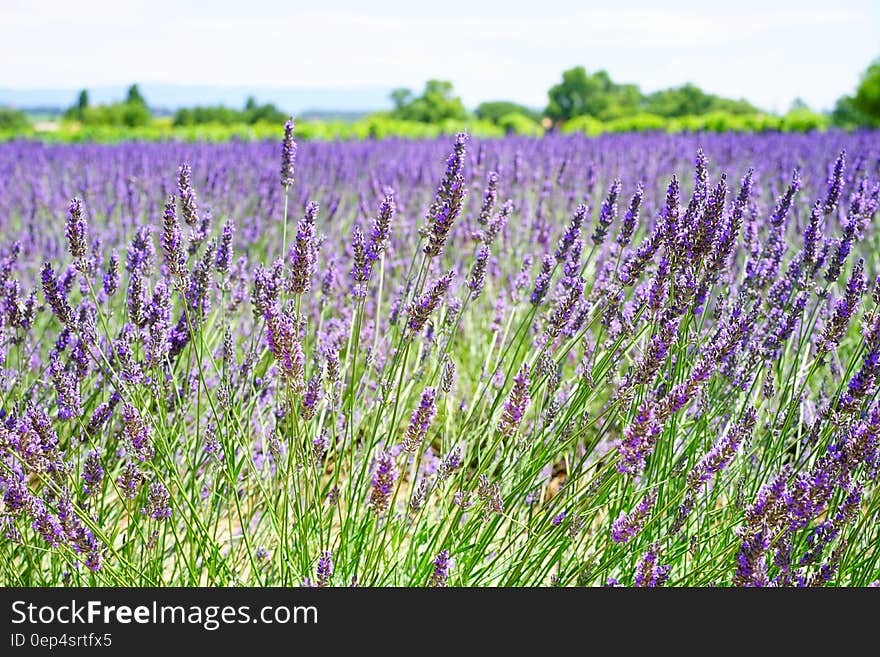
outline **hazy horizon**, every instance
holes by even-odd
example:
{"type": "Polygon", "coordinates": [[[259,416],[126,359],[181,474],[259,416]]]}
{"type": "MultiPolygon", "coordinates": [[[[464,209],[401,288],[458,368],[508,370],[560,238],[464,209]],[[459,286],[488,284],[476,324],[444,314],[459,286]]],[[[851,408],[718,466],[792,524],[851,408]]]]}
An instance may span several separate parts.
{"type": "MultiPolygon", "coordinates": [[[[396,87],[421,88],[427,78],[448,79],[469,108],[488,100],[511,100],[536,108],[546,106],[546,93],[565,69],[582,64],[588,71],[607,70],[615,82],[638,84],[646,93],[691,82],[711,93],[746,100],[763,109],[782,113],[799,97],[816,110],[829,110],[839,96],[853,92],[861,73],[880,52],[876,39],[880,9],[867,0],[842,0],[831,6],[817,2],[777,2],[769,10],[755,0],[742,0],[731,7],[706,7],[692,0],[672,0],[660,8],[644,0],[600,5],[547,0],[536,17],[534,4],[493,0],[478,4],[451,0],[440,9],[419,7],[397,0],[373,3],[367,10],[351,0],[338,0],[315,9],[313,3],[254,0],[246,5],[229,1],[176,3],[171,0],[137,0],[124,4],[109,0],[87,0],[76,7],[57,0],[32,5],[24,0],[12,0],[0,8],[1,58],[17,64],[0,75],[0,91],[18,93],[123,87],[136,81],[145,89],[159,86],[254,91],[261,102],[278,102],[278,98],[260,96],[260,91],[354,93],[368,91],[372,100],[396,87]]],[[[383,107],[329,107],[307,102],[302,106],[282,109],[371,110],[383,107]]]]}

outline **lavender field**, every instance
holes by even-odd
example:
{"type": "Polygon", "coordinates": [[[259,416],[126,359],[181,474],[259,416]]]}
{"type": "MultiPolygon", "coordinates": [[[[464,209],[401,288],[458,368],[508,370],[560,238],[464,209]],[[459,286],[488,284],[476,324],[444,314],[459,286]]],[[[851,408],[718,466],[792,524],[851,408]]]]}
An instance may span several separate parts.
{"type": "Polygon", "coordinates": [[[297,144],[290,123],[284,143],[61,145],[15,142],[0,145],[0,584],[16,585],[557,586],[875,586],[880,578],[880,403],[880,236],[874,222],[880,203],[880,137],[875,133],[562,136],[297,144]]]}

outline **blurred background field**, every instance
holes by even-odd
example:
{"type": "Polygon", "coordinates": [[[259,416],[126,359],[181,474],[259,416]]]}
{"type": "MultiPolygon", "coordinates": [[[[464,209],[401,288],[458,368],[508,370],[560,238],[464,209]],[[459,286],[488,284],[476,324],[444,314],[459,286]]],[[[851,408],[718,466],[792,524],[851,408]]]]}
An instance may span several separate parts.
{"type": "MultiPolygon", "coordinates": [[[[818,112],[797,98],[785,113],[766,112],[742,99],[730,99],[711,94],[691,83],[646,94],[635,84],[616,84],[605,71],[590,73],[581,65],[563,72],[562,79],[548,90],[546,107],[534,108],[510,101],[486,101],[469,110],[447,80],[428,80],[420,93],[401,87],[390,92],[392,109],[372,112],[349,112],[329,110],[305,111],[297,117],[299,139],[344,141],[396,137],[413,139],[432,138],[465,130],[475,137],[488,138],[516,135],[539,137],[547,133],[581,133],[591,136],[628,132],[711,133],[815,132],[833,128],[849,130],[880,126],[880,61],[873,62],[864,73],[854,94],[840,97],[832,111],[818,112]]],[[[288,112],[272,103],[260,103],[250,96],[241,110],[221,104],[182,107],[172,110],[152,106],[137,84],[130,85],[123,99],[108,103],[92,103],[88,90],[82,89],[69,107],[0,107],[0,142],[23,138],[62,143],[140,141],[223,142],[233,140],[277,140],[288,112]]]]}

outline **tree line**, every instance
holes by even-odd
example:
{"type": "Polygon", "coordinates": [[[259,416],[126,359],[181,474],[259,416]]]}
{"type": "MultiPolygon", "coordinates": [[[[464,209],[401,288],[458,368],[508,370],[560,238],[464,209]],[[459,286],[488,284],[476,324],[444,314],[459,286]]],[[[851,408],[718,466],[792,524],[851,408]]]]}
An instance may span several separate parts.
{"type": "MultiPolygon", "coordinates": [[[[880,61],[878,57],[864,72],[854,92],[839,99],[831,112],[823,114],[814,111],[798,99],[784,116],[776,116],[762,111],[744,99],[731,99],[708,93],[692,83],[645,94],[636,84],[616,83],[604,69],[590,74],[582,65],[563,71],[560,80],[549,89],[547,105],[541,109],[506,100],[482,102],[471,113],[455,93],[452,82],[429,79],[420,93],[402,87],[391,91],[392,109],[374,113],[360,120],[367,136],[422,134],[417,125],[435,126],[444,129],[467,121],[503,133],[539,135],[548,130],[577,131],[595,135],[610,131],[669,130],[755,131],[770,130],[807,131],[832,125],[848,129],[860,127],[880,127],[880,61]]],[[[91,127],[142,128],[154,124],[154,116],[137,84],[132,84],[122,101],[106,104],[92,104],[87,90],[81,90],[74,104],[62,114],[65,122],[91,127]]],[[[203,126],[244,126],[281,125],[288,115],[271,103],[260,104],[251,96],[240,110],[219,104],[180,108],[168,119],[161,121],[162,125],[183,128],[203,126]]],[[[9,108],[0,108],[0,132],[13,133],[26,131],[30,124],[25,113],[9,108]]]]}
{"type": "MultiPolygon", "coordinates": [[[[767,114],[744,99],[731,99],[708,93],[691,83],[646,94],[637,85],[616,83],[605,70],[590,74],[582,65],[563,71],[561,80],[549,89],[547,106],[539,110],[509,101],[493,101],[481,103],[474,112],[476,117],[504,127],[516,128],[528,122],[543,123],[544,127],[557,128],[574,125],[588,126],[593,122],[614,122],[660,128],[670,119],[686,119],[714,115],[719,121],[726,117],[739,118],[744,125],[760,125],[755,118],[767,114]]],[[[866,127],[880,127],[880,58],[865,70],[855,94],[840,98],[831,114],[826,116],[812,110],[800,99],[796,99],[783,119],[796,127],[814,123],[817,128],[830,123],[843,128],[866,127]]],[[[469,115],[460,98],[455,96],[451,82],[430,79],[419,96],[409,89],[396,89],[390,94],[394,107],[388,114],[393,118],[428,123],[466,119],[469,115]]]]}

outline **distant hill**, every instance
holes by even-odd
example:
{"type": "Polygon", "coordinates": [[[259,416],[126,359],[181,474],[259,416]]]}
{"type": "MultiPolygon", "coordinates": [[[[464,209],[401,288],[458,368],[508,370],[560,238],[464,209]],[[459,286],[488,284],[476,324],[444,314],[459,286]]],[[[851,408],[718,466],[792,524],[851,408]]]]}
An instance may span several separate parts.
{"type": "MultiPolygon", "coordinates": [[[[361,114],[391,108],[390,89],[369,88],[359,89],[305,89],[191,86],[152,84],[139,84],[141,92],[151,107],[159,111],[172,111],[181,107],[222,104],[234,108],[242,108],[248,96],[252,96],[260,103],[272,102],[281,110],[295,114],[301,114],[306,111],[311,115],[320,114],[344,116],[361,114]]],[[[69,107],[75,102],[79,88],[61,89],[20,90],[0,88],[0,105],[47,113],[69,107]]],[[[102,104],[122,100],[125,96],[127,85],[88,88],[91,103],[102,104]]]]}

